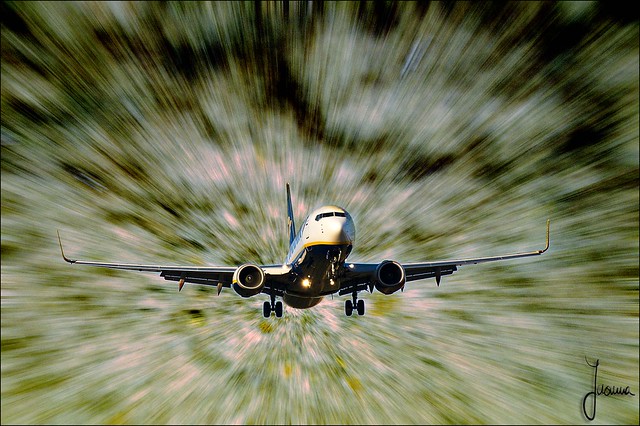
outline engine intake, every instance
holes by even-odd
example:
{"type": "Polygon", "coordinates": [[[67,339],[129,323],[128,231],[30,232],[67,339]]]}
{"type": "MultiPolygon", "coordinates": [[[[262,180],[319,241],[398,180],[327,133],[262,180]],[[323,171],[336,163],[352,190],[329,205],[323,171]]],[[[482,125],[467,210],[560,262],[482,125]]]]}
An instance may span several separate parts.
{"type": "Polygon", "coordinates": [[[399,290],[404,287],[406,281],[406,277],[404,269],[398,262],[386,260],[381,262],[376,269],[374,285],[377,290],[384,294],[389,295],[399,290]]]}
{"type": "Polygon", "coordinates": [[[235,270],[232,281],[232,286],[235,292],[241,296],[247,298],[259,294],[263,289],[265,281],[265,275],[261,268],[252,264],[244,264],[235,270]]]}

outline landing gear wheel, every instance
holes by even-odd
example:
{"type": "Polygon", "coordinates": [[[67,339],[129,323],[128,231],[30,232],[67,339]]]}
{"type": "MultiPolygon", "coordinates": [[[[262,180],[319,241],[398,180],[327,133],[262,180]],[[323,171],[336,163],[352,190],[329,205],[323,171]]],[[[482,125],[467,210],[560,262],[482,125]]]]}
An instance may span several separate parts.
{"type": "Polygon", "coordinates": [[[353,312],[353,304],[351,300],[347,300],[345,303],[345,312],[346,316],[351,316],[353,312]]]}
{"type": "Polygon", "coordinates": [[[365,313],[365,305],[364,300],[361,299],[357,301],[357,312],[359,316],[363,316],[365,313]]]}
{"type": "Polygon", "coordinates": [[[269,318],[271,314],[271,304],[269,301],[265,301],[263,305],[263,315],[265,318],[269,318]]]}
{"type": "Polygon", "coordinates": [[[279,301],[275,303],[275,311],[276,317],[281,318],[283,315],[283,305],[281,301],[279,301]]]}

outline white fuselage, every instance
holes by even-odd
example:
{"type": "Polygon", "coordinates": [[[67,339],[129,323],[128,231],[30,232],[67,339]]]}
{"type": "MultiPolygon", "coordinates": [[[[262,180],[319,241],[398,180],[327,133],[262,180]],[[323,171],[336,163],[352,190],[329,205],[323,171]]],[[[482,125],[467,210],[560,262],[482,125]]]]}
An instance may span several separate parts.
{"type": "Polygon", "coordinates": [[[352,219],[348,212],[342,208],[335,206],[325,206],[313,211],[304,221],[290,247],[285,262],[286,267],[291,268],[293,278],[287,287],[284,298],[285,303],[291,306],[300,308],[313,306],[320,302],[322,296],[337,292],[340,288],[340,272],[347,257],[351,252],[355,238],[355,227],[352,219]]]}

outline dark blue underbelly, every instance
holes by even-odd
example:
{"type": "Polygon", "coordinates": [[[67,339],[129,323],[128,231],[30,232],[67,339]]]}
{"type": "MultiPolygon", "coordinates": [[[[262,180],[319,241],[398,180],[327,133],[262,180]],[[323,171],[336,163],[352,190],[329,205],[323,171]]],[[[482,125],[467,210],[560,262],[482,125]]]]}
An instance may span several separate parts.
{"type": "MultiPolygon", "coordinates": [[[[284,300],[290,306],[303,308],[306,302],[298,299],[304,298],[316,299],[324,295],[333,293],[338,291],[340,287],[338,272],[352,248],[348,244],[340,245],[318,244],[306,248],[292,265],[295,278],[286,288],[284,300]],[[286,295],[290,296],[288,301],[286,295]]],[[[310,305],[304,307],[311,307],[321,301],[309,300],[310,305]]]]}

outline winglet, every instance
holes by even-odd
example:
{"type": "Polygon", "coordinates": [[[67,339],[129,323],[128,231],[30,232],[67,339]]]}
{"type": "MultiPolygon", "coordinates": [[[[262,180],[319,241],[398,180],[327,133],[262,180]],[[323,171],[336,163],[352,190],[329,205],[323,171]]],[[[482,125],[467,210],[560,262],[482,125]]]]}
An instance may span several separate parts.
{"type": "Polygon", "coordinates": [[[63,248],[61,241],[60,235],[58,229],[57,232],[60,248],[63,259],[67,262],[72,264],[77,262],[75,261],[77,260],[70,259],[66,257],[64,253],[63,248]]]}
{"type": "Polygon", "coordinates": [[[541,254],[545,252],[549,249],[550,245],[550,219],[547,220],[546,240],[546,245],[544,249],[540,250],[539,249],[539,254],[541,254]]]}

